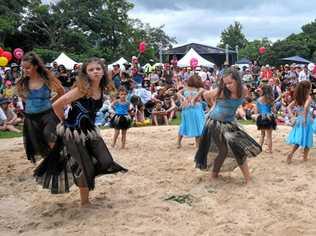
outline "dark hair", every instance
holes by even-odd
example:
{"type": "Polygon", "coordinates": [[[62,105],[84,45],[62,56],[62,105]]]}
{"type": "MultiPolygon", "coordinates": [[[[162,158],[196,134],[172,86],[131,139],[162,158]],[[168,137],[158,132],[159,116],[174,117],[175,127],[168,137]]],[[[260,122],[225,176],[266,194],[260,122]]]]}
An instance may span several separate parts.
{"type": "Polygon", "coordinates": [[[307,99],[310,94],[311,84],[311,82],[307,80],[306,80],[299,82],[296,87],[294,93],[294,98],[297,104],[297,105],[302,106],[304,105],[307,99]]]}
{"type": "Polygon", "coordinates": [[[271,86],[269,85],[262,85],[261,90],[262,88],[263,95],[265,102],[271,105],[273,104],[274,100],[273,91],[271,86]]]}
{"type": "MultiPolygon", "coordinates": [[[[43,79],[45,84],[51,89],[57,88],[60,84],[59,80],[56,79],[52,73],[45,66],[45,65],[42,60],[36,53],[31,51],[25,54],[22,59],[22,62],[27,62],[34,66],[36,66],[36,71],[41,78],[43,79]]],[[[27,97],[27,94],[29,90],[28,86],[28,82],[29,78],[22,73],[22,74],[21,78],[17,81],[17,92],[20,97],[25,98],[27,97]]]]}
{"type": "Polygon", "coordinates": [[[234,81],[235,79],[237,86],[237,97],[240,98],[242,97],[243,88],[240,76],[237,70],[236,70],[232,68],[228,68],[230,69],[225,69],[222,77],[220,80],[219,86],[217,94],[217,97],[224,96],[224,98],[231,98],[231,91],[225,87],[223,79],[226,77],[231,76],[234,81]]]}
{"type": "Polygon", "coordinates": [[[91,94],[90,88],[91,84],[91,80],[88,75],[87,72],[87,66],[92,63],[94,62],[100,65],[102,68],[104,72],[104,74],[102,78],[101,77],[100,85],[99,85],[102,91],[103,92],[106,87],[110,84],[108,79],[107,70],[104,64],[101,59],[95,57],[87,59],[83,64],[79,72],[78,78],[75,84],[75,87],[78,87],[81,92],[86,95],[90,96],[91,94]]]}
{"type": "Polygon", "coordinates": [[[127,94],[127,91],[125,87],[123,86],[121,86],[118,91],[118,93],[125,92],[123,93],[127,94]]]}
{"type": "Polygon", "coordinates": [[[201,77],[195,74],[191,76],[190,76],[187,81],[187,85],[190,87],[199,88],[203,88],[204,86],[203,81],[202,83],[201,77]]]}

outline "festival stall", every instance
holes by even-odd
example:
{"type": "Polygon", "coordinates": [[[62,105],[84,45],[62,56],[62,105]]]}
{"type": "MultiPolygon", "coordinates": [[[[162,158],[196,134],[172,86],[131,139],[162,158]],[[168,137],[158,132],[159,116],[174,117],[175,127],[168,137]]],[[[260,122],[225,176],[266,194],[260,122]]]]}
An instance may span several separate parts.
{"type": "Polygon", "coordinates": [[[207,60],[201,56],[192,48],[191,48],[182,59],[181,59],[177,62],[177,66],[182,67],[197,67],[199,66],[213,68],[215,64],[207,60]]]}
{"type": "Polygon", "coordinates": [[[80,64],[76,62],[69,57],[64,53],[61,53],[51,64],[51,65],[55,62],[57,62],[58,65],[64,65],[67,70],[72,70],[75,64],[80,64]]]}
{"type": "Polygon", "coordinates": [[[108,65],[108,69],[111,70],[112,70],[114,65],[119,64],[120,66],[120,68],[122,68],[124,64],[128,63],[129,65],[129,62],[123,57],[121,57],[121,58],[111,64],[108,65]]]}

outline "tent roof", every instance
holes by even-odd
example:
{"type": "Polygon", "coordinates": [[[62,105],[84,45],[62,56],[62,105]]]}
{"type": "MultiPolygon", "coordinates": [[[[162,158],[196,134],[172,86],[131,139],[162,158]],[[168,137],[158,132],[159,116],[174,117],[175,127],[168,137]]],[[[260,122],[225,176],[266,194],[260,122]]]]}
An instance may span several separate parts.
{"type": "Polygon", "coordinates": [[[293,57],[282,58],[281,60],[285,61],[289,61],[297,63],[306,64],[312,63],[312,62],[307,60],[302,57],[298,56],[291,56],[293,57]]]}
{"type": "Polygon", "coordinates": [[[215,64],[205,59],[201,56],[192,48],[191,48],[182,59],[178,61],[178,66],[181,67],[185,67],[190,66],[190,61],[192,58],[196,58],[198,62],[198,65],[196,66],[214,67],[215,64]]]}
{"type": "Polygon", "coordinates": [[[246,58],[243,58],[234,63],[237,64],[248,64],[252,62],[250,60],[246,58]]]}
{"type": "MultiPolygon", "coordinates": [[[[192,43],[177,47],[167,50],[164,51],[163,54],[168,55],[174,55],[181,54],[179,55],[186,54],[189,50],[189,49],[193,48],[197,53],[201,55],[206,54],[225,54],[225,49],[220,48],[216,47],[209,46],[195,43],[192,43]]],[[[231,50],[229,50],[229,53],[236,53],[235,51],[231,50]]]]}
{"type": "Polygon", "coordinates": [[[112,69],[115,64],[119,64],[121,69],[125,63],[129,63],[128,62],[124,57],[121,57],[121,58],[111,64],[108,65],[108,69],[112,69]]]}
{"type": "Polygon", "coordinates": [[[58,65],[62,65],[61,64],[65,66],[65,68],[69,70],[73,69],[73,66],[78,63],[73,60],[64,53],[63,52],[51,63],[56,62],[57,62],[58,65]]]}

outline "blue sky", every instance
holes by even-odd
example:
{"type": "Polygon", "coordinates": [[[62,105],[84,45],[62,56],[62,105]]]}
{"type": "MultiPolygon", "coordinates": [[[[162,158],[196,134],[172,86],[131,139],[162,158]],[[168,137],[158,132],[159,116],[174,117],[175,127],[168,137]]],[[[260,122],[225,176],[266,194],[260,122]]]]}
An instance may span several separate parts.
{"type": "MultiPolygon", "coordinates": [[[[199,43],[216,46],[220,40],[220,35],[223,30],[235,21],[239,21],[243,26],[243,31],[248,40],[259,39],[266,37],[273,41],[284,38],[293,33],[301,32],[301,26],[312,21],[316,18],[315,0],[306,0],[304,1],[292,0],[210,0],[138,0],[129,0],[136,5],[129,15],[133,18],[138,18],[145,23],[149,23],[153,26],[165,25],[164,29],[169,36],[176,37],[179,45],[191,42],[199,43]]],[[[52,2],[57,0],[43,0],[43,2],[52,2]]]]}

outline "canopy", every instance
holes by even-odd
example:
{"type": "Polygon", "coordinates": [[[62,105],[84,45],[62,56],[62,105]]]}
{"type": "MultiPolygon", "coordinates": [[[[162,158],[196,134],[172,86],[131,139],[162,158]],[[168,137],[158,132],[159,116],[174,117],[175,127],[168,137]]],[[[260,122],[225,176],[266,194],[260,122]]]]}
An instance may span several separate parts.
{"type": "Polygon", "coordinates": [[[312,62],[305,59],[299,56],[291,56],[293,57],[284,58],[280,59],[284,61],[289,61],[295,63],[303,64],[307,64],[312,63],[312,62]]]}
{"type": "Polygon", "coordinates": [[[239,60],[234,64],[248,64],[252,62],[250,60],[246,58],[243,58],[239,60]]]}
{"type": "Polygon", "coordinates": [[[122,56],[121,58],[111,64],[108,65],[108,69],[111,70],[112,70],[114,65],[119,64],[121,69],[122,67],[123,69],[123,65],[129,62],[124,58],[122,56]]]}
{"type": "Polygon", "coordinates": [[[57,62],[58,65],[64,65],[67,70],[72,70],[75,64],[79,64],[73,60],[64,53],[63,52],[50,64],[54,64],[52,63],[57,62]]]}
{"type": "Polygon", "coordinates": [[[211,62],[210,62],[201,56],[192,48],[191,48],[182,59],[178,61],[177,65],[180,67],[186,67],[190,66],[190,62],[192,58],[198,59],[197,60],[198,64],[196,65],[199,66],[207,67],[211,67],[213,68],[215,64],[211,62]]]}

